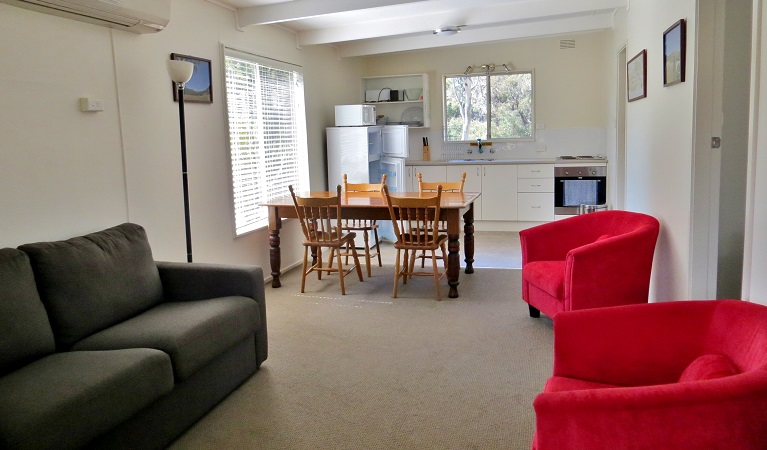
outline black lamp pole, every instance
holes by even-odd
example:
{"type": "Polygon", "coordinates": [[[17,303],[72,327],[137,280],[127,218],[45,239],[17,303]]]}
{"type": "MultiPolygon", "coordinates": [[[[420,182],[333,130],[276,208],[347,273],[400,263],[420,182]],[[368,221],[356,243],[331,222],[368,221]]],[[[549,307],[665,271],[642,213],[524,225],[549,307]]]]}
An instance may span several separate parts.
{"type": "Polygon", "coordinates": [[[182,168],[183,195],[184,203],[185,225],[186,240],[187,262],[193,262],[190,217],[188,185],[187,159],[186,152],[185,120],[184,103],[184,83],[177,83],[178,101],[179,106],[180,128],[181,156],[182,168]]]}

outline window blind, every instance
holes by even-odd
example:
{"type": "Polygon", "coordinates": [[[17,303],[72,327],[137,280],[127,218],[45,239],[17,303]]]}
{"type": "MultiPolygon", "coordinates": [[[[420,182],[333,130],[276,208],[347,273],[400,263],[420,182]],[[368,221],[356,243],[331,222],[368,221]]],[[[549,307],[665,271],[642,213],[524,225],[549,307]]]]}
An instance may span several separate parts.
{"type": "Polygon", "coordinates": [[[267,209],[257,205],[288,194],[288,185],[293,185],[298,190],[308,190],[308,164],[303,79],[299,66],[260,57],[231,49],[224,48],[227,110],[235,229],[236,236],[268,225],[267,209]]]}

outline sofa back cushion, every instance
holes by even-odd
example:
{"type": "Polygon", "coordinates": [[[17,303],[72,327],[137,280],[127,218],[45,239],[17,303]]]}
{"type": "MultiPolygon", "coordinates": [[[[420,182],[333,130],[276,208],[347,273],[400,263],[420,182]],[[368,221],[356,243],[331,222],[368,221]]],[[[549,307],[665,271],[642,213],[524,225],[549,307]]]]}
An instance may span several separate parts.
{"type": "Polygon", "coordinates": [[[679,382],[689,382],[709,380],[738,374],[739,372],[735,367],[731,360],[726,356],[718,354],[706,354],[697,358],[689,364],[680,377],[679,382]]]}
{"type": "Polygon", "coordinates": [[[0,331],[0,376],[55,351],[54,337],[47,314],[36,288],[33,272],[27,254],[15,249],[5,248],[0,250],[0,331]]]}
{"type": "Polygon", "coordinates": [[[81,339],[147,310],[161,302],[163,297],[161,281],[144,228],[135,224],[126,223],[102,231],[63,241],[28,244],[18,247],[29,255],[40,295],[50,317],[58,349],[65,350],[81,339]]]}

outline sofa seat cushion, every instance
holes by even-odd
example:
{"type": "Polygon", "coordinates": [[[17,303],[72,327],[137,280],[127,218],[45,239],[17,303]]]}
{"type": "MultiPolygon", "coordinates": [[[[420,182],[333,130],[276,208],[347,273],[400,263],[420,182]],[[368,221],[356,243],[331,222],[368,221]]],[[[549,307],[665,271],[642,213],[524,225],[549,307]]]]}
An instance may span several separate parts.
{"type": "Polygon", "coordinates": [[[65,449],[81,447],[108,430],[121,423],[168,393],[173,389],[172,367],[168,355],[160,351],[151,349],[131,349],[118,351],[68,352],[49,355],[0,378],[0,448],[27,449],[65,449]]]}
{"type": "Polygon", "coordinates": [[[170,355],[176,380],[184,381],[210,361],[232,346],[257,330],[260,326],[260,317],[257,303],[248,297],[232,296],[205,300],[164,303],[133,318],[97,333],[77,343],[73,348],[77,350],[99,350],[143,347],[159,349],[170,355]]]}
{"type": "Polygon", "coordinates": [[[557,392],[562,392],[580,390],[623,387],[615,385],[596,382],[560,376],[552,376],[547,382],[543,391],[548,393],[557,392]]]}
{"type": "Polygon", "coordinates": [[[523,270],[523,279],[537,287],[552,296],[559,299],[563,298],[565,270],[565,261],[533,261],[524,265],[523,270]]]}
{"type": "Polygon", "coordinates": [[[45,308],[38,294],[31,265],[26,254],[16,249],[0,249],[0,331],[0,376],[25,365],[34,360],[55,352],[54,337],[45,308]]]}
{"type": "Polygon", "coordinates": [[[136,224],[126,223],[102,231],[58,242],[46,242],[22,245],[18,248],[29,255],[42,301],[46,306],[59,350],[67,350],[76,342],[89,335],[141,313],[163,301],[162,283],[144,229],[136,224]]]}

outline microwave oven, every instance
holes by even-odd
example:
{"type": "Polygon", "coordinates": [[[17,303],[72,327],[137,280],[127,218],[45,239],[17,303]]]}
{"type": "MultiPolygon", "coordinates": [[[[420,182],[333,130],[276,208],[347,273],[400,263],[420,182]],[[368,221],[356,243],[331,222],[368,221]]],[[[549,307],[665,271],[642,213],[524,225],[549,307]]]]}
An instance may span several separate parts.
{"type": "Polygon", "coordinates": [[[335,126],[367,126],[376,125],[376,109],[374,105],[335,105],[335,126]]]}

